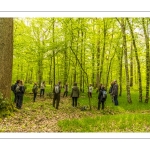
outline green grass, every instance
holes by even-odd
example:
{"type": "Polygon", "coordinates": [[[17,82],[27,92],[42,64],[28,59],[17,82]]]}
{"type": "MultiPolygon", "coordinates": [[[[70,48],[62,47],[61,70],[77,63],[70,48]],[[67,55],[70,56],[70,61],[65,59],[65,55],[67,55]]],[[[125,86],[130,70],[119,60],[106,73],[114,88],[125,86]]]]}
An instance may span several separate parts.
{"type": "MultiPolygon", "coordinates": [[[[112,103],[110,95],[108,95],[105,105],[105,109],[99,111],[99,114],[95,112],[95,117],[86,117],[79,119],[67,120],[59,121],[58,125],[63,132],[149,132],[150,130],[150,114],[149,116],[150,110],[150,105],[144,102],[143,98],[143,102],[139,102],[138,97],[138,95],[136,91],[131,91],[132,104],[127,103],[126,93],[125,93],[120,97],[118,97],[119,105],[120,106],[116,106],[112,103]]],[[[97,99],[97,94],[98,96],[97,92],[93,93],[93,98],[91,99],[92,105],[92,109],[91,111],[92,113],[97,111],[98,112],[97,107],[98,100],[97,99]]],[[[89,106],[88,99],[86,93],[80,96],[79,101],[79,102],[81,106],[85,105],[89,106]]]]}
{"type": "Polygon", "coordinates": [[[98,116],[94,118],[88,117],[81,119],[77,119],[60,121],[58,124],[62,131],[65,132],[150,132],[150,123],[149,118],[150,120],[150,115],[148,114],[123,114],[119,115],[112,115],[102,116],[98,116]]]}
{"type": "MultiPolygon", "coordinates": [[[[131,91],[132,104],[129,104],[126,97],[126,93],[125,92],[121,95],[123,96],[118,96],[119,107],[120,106],[121,108],[120,109],[127,111],[132,111],[132,112],[144,110],[150,110],[150,105],[144,102],[144,98],[143,97],[143,102],[139,102],[138,96],[138,92],[136,91],[131,91]]],[[[78,100],[81,106],[85,105],[87,106],[89,105],[89,101],[87,97],[87,93],[83,93],[80,97],[79,100],[78,100]]],[[[92,107],[96,108],[98,104],[98,92],[97,94],[95,90],[93,93],[93,98],[91,100],[92,107]]],[[[108,93],[107,99],[105,103],[105,106],[108,107],[112,109],[116,109],[116,105],[115,107],[111,101],[111,98],[109,94],[108,93]]]]}
{"type": "MultiPolygon", "coordinates": [[[[25,93],[23,103],[24,107],[21,111],[23,116],[22,121],[27,116],[26,120],[31,120],[34,127],[38,122],[42,122],[44,118],[46,124],[42,123],[42,125],[39,131],[47,131],[47,126],[50,126],[50,128],[54,128],[49,125],[53,122],[56,122],[58,128],[54,131],[63,132],[150,132],[150,104],[145,103],[143,98],[143,102],[139,102],[138,97],[138,93],[136,89],[131,90],[132,105],[127,102],[126,94],[124,91],[121,97],[118,96],[119,106],[115,106],[112,102],[109,93],[105,105],[105,109],[98,111],[97,108],[98,101],[97,96],[98,98],[98,93],[94,90],[93,94],[93,98],[91,99],[92,109],[93,110],[89,110],[89,102],[87,92],[83,93],[80,93],[80,96],[78,100],[79,106],[78,108],[71,108],[71,98],[69,92],[67,102],[65,100],[62,104],[60,99],[60,108],[57,112],[52,106],[52,99],[47,98],[43,99],[39,99],[34,103],[32,102],[33,94],[28,94],[31,93],[32,86],[31,85],[27,87],[26,95],[25,93]],[[80,106],[88,106],[88,109],[85,111],[80,111],[80,106]]],[[[51,92],[50,88],[48,85],[46,88],[45,94],[51,92]]],[[[34,129],[38,130],[38,126],[34,129]]],[[[12,101],[13,99],[13,92],[12,94],[12,101]]],[[[27,125],[29,123],[26,121],[27,125]]],[[[63,88],[62,93],[63,95],[63,88]]],[[[26,130],[28,129],[23,129],[26,130]]]]}

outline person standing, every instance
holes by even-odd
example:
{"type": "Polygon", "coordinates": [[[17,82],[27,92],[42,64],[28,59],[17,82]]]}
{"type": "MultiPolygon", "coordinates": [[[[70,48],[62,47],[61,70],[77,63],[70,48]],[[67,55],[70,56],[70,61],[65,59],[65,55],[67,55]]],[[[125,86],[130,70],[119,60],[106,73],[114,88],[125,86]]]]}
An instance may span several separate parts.
{"type": "Polygon", "coordinates": [[[91,98],[92,98],[92,94],[93,90],[92,84],[90,84],[88,88],[88,97],[91,98]]]}
{"type": "Polygon", "coordinates": [[[16,87],[20,80],[17,80],[16,83],[11,86],[11,90],[13,91],[14,95],[14,103],[16,103],[17,99],[16,91],[16,87]]]}
{"type": "Polygon", "coordinates": [[[71,94],[72,100],[72,105],[73,107],[77,107],[77,103],[79,96],[79,89],[76,82],[75,82],[73,87],[72,90],[71,94]]]}
{"type": "Polygon", "coordinates": [[[104,104],[106,100],[107,96],[107,93],[105,88],[102,84],[100,91],[99,90],[98,101],[98,110],[100,110],[100,106],[102,102],[102,109],[104,109],[104,104]]]}
{"type": "Polygon", "coordinates": [[[25,90],[25,88],[23,84],[23,81],[20,80],[16,87],[16,93],[17,97],[16,106],[19,110],[20,109],[22,108],[23,101],[23,97],[25,90]]]}
{"type": "Polygon", "coordinates": [[[53,108],[54,106],[57,110],[58,109],[60,100],[61,86],[61,82],[57,82],[59,83],[55,85],[53,89],[54,96],[53,101],[53,108]]]}
{"type": "Polygon", "coordinates": [[[33,88],[32,90],[34,95],[33,97],[33,101],[34,103],[37,95],[38,90],[38,86],[37,83],[34,83],[33,88]]]}
{"type": "Polygon", "coordinates": [[[64,86],[64,92],[63,97],[66,96],[67,98],[68,92],[68,86],[67,82],[64,86]]]}
{"type": "Polygon", "coordinates": [[[111,97],[113,104],[114,102],[114,97],[112,93],[113,86],[114,84],[114,80],[113,82],[112,80],[111,85],[109,89],[109,93],[111,97]]]}
{"type": "Polygon", "coordinates": [[[118,103],[118,87],[117,80],[115,80],[114,83],[112,90],[112,94],[114,98],[114,103],[117,107],[118,103]]]}
{"type": "Polygon", "coordinates": [[[40,91],[40,97],[43,96],[44,97],[45,90],[46,84],[45,86],[45,82],[44,80],[41,84],[40,91]]]}

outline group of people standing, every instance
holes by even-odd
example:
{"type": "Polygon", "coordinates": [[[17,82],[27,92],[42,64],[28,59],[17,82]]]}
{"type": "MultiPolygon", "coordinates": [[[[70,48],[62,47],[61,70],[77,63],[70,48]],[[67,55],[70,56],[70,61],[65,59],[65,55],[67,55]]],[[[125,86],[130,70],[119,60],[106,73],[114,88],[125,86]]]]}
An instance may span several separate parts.
{"type": "MultiPolygon", "coordinates": [[[[14,102],[16,103],[16,107],[19,109],[23,108],[22,107],[23,100],[23,96],[25,91],[25,88],[22,81],[21,80],[17,80],[15,84],[13,85],[12,90],[14,93],[14,102]]],[[[104,85],[102,84],[101,83],[97,91],[98,93],[98,105],[97,109],[100,110],[100,107],[102,103],[102,109],[104,109],[104,105],[107,98],[107,92],[104,85]]],[[[54,87],[53,90],[54,97],[53,95],[53,107],[57,109],[59,108],[60,98],[61,90],[62,88],[60,80],[54,87]]],[[[112,102],[116,105],[118,105],[118,85],[116,80],[111,83],[111,86],[109,90],[110,96],[111,94],[112,102]]],[[[72,105],[73,107],[77,107],[78,103],[78,99],[80,94],[79,89],[76,82],[74,82],[74,84],[72,88],[70,96],[71,96],[72,100],[72,105]]],[[[33,102],[37,101],[36,100],[37,95],[38,91],[38,84],[36,83],[35,82],[32,89],[33,95],[33,102]]],[[[46,84],[45,85],[45,81],[43,81],[40,86],[40,97],[44,97],[46,84]]],[[[64,90],[63,97],[68,96],[68,94],[69,88],[67,83],[63,86],[64,90]]],[[[88,87],[88,97],[91,98],[92,98],[93,88],[92,84],[91,83],[88,87]]]]}
{"type": "MultiPolygon", "coordinates": [[[[33,102],[35,102],[37,96],[38,90],[38,84],[35,82],[33,86],[32,91],[34,96],[33,97],[33,102]]],[[[41,84],[40,89],[40,97],[44,97],[46,84],[45,85],[45,81],[44,80],[41,84]]]]}
{"type": "MultiPolygon", "coordinates": [[[[102,103],[102,109],[104,109],[104,105],[107,98],[107,91],[104,85],[101,83],[99,86],[98,91],[97,89],[98,95],[98,108],[97,108],[99,111],[102,103]]],[[[109,93],[112,99],[112,101],[117,107],[118,103],[118,87],[117,80],[115,80],[111,82],[111,86],[109,90],[109,93]]],[[[92,94],[93,88],[91,83],[88,88],[88,97],[91,98],[92,98],[92,94]]]]}
{"type": "MultiPolygon", "coordinates": [[[[62,87],[61,85],[61,81],[60,81],[56,84],[55,85],[53,89],[53,108],[54,106],[57,110],[59,108],[60,98],[61,91],[62,87]]],[[[79,88],[77,87],[77,83],[74,83],[74,87],[73,85],[71,94],[72,100],[72,105],[73,107],[77,107],[77,100],[79,96],[79,88]]],[[[34,83],[32,91],[34,96],[33,97],[33,102],[35,102],[38,90],[38,86],[37,83],[34,83]]],[[[46,84],[45,86],[45,82],[44,80],[41,84],[40,91],[40,97],[44,97],[45,90],[46,84]]],[[[68,83],[67,83],[63,86],[64,90],[63,97],[67,97],[68,95],[68,89],[69,91],[68,83]]]]}
{"type": "MultiPolygon", "coordinates": [[[[55,85],[53,89],[54,96],[53,101],[53,108],[54,106],[57,110],[58,109],[60,100],[60,96],[62,85],[61,87],[61,82],[57,82],[59,83],[55,85]]],[[[75,82],[72,88],[71,95],[70,95],[72,98],[72,105],[73,107],[77,107],[77,101],[79,97],[79,89],[76,82],[75,82]]],[[[64,88],[64,92],[63,97],[68,96],[68,84],[66,83],[63,88],[64,88]]]]}

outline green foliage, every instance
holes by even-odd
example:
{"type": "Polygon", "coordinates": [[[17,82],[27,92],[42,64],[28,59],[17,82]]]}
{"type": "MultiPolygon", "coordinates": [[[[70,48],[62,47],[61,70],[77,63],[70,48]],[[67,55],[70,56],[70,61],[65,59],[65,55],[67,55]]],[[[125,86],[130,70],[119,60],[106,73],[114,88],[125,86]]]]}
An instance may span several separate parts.
{"type": "Polygon", "coordinates": [[[11,115],[14,110],[14,107],[12,101],[8,99],[4,99],[3,96],[3,95],[0,91],[0,117],[5,117],[11,115]]]}
{"type": "MultiPolygon", "coordinates": [[[[105,105],[105,109],[98,111],[94,109],[97,109],[97,95],[99,95],[95,92],[93,93],[92,104],[93,107],[91,113],[95,114],[94,117],[88,116],[83,116],[82,114],[83,117],[79,119],[67,119],[58,122],[58,126],[59,126],[61,131],[64,132],[148,132],[150,131],[149,114],[150,106],[144,102],[142,103],[138,101],[138,93],[133,90],[131,91],[132,95],[133,103],[129,104],[126,99],[126,92],[123,92],[123,95],[120,97],[118,97],[119,102],[119,106],[115,106],[112,102],[110,96],[108,95],[105,105]]],[[[82,95],[79,100],[82,106],[88,104],[88,100],[86,94],[82,94],[82,95]]],[[[90,112],[89,111],[89,110],[85,112],[86,113],[90,112]]]]}
{"type": "Polygon", "coordinates": [[[89,117],[81,119],[77,119],[60,121],[58,124],[62,131],[65,132],[146,132],[150,131],[150,125],[149,118],[149,114],[122,114],[120,115],[98,116],[93,118],[89,117]]]}

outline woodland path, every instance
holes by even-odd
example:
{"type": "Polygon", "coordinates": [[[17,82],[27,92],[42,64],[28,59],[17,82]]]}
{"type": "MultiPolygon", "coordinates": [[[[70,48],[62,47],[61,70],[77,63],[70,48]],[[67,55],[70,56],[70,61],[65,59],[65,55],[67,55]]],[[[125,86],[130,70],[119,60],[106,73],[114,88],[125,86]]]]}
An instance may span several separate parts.
{"type": "Polygon", "coordinates": [[[16,112],[11,116],[7,118],[0,120],[0,132],[62,132],[58,125],[58,121],[66,119],[81,118],[88,116],[91,116],[100,115],[100,112],[87,110],[88,111],[81,111],[80,108],[75,108],[71,106],[71,99],[69,96],[64,98],[61,95],[60,105],[58,110],[53,107],[52,104],[52,99],[48,98],[43,98],[37,97],[36,102],[32,102],[32,95],[29,95],[30,99],[26,102],[23,103],[23,106],[21,110],[16,110],[16,112]]]}

